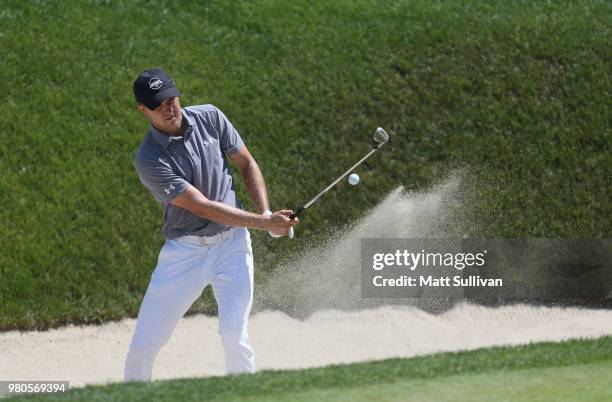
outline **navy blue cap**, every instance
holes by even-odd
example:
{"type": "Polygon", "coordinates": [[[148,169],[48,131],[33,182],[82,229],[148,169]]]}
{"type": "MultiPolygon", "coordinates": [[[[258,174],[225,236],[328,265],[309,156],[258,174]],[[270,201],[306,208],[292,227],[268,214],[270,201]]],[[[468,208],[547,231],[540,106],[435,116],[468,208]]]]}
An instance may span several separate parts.
{"type": "Polygon", "coordinates": [[[153,110],[160,106],[165,98],[173,96],[180,96],[180,93],[176,87],[174,82],[163,70],[157,69],[153,69],[142,72],[134,82],[133,88],[136,101],[143,104],[149,109],[153,110]]]}

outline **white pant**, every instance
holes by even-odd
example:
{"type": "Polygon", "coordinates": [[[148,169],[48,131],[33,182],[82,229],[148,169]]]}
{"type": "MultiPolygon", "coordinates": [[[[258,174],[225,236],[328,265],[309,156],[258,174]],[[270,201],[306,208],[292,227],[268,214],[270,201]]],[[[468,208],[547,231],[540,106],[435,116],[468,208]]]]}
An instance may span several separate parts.
{"type": "Polygon", "coordinates": [[[232,228],[232,237],[216,244],[204,246],[189,244],[175,240],[167,240],[160,252],[158,262],[141,305],[135,330],[125,364],[124,381],[151,381],[154,361],[160,349],[169,339],[179,320],[199,297],[206,286],[211,283],[218,307],[219,332],[224,350],[227,373],[255,372],[254,353],[249,343],[247,330],[248,318],[252,304],[253,290],[253,259],[250,236],[247,228],[232,228]]]}

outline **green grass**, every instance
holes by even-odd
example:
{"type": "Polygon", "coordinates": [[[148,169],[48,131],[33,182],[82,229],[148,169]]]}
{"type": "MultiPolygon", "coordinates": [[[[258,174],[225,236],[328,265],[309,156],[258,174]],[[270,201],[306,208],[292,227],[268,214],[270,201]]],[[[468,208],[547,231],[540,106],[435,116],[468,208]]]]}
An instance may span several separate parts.
{"type": "Polygon", "coordinates": [[[594,340],[575,340],[558,343],[542,343],[516,347],[499,347],[466,352],[448,353],[405,359],[391,359],[382,361],[293,371],[266,371],[252,375],[161,381],[150,383],[115,384],[104,386],[90,386],[80,389],[74,389],[66,396],[22,397],[8,400],[63,401],[185,401],[319,401],[369,400],[392,401],[427,401],[431,400],[466,401],[604,401],[611,395],[607,380],[612,364],[612,337],[605,337],[594,340]]]}
{"type": "Polygon", "coordinates": [[[409,380],[365,386],[357,386],[346,389],[317,390],[261,396],[247,397],[233,400],[246,402],[283,401],[303,402],[314,401],[336,401],[367,402],[371,401],[390,402],[406,402],[413,401],[424,402],[453,401],[488,402],[547,401],[554,402],[565,401],[572,402],[581,401],[598,402],[612,399],[612,391],[609,387],[609,373],[612,368],[612,361],[602,363],[538,369],[528,369],[509,372],[498,372],[479,374],[467,374],[443,378],[439,380],[409,380]]]}
{"type": "MultiPolygon", "coordinates": [[[[145,120],[136,112],[130,86],[140,70],[154,66],[167,69],[181,88],[184,104],[212,103],[223,109],[241,133],[264,172],[273,208],[299,206],[361,156],[375,127],[384,126],[392,137],[389,145],[359,170],[362,180],[358,192],[341,185],[304,217],[297,241],[273,241],[260,232],[254,234],[258,282],[285,256],[290,256],[333,228],[350,222],[399,185],[421,190],[459,167],[466,173],[464,206],[457,231],[475,236],[600,238],[612,236],[611,179],[612,157],[610,87],[612,4],[608,1],[384,1],[285,2],[275,1],[3,1],[0,11],[0,48],[4,94],[0,99],[0,169],[3,173],[0,183],[0,330],[46,328],[71,323],[95,323],[136,314],[161,244],[159,208],[137,179],[131,160],[147,126],[145,120]]],[[[191,311],[215,311],[209,293],[191,311]]],[[[238,189],[247,206],[251,205],[241,182],[238,189]]]]}

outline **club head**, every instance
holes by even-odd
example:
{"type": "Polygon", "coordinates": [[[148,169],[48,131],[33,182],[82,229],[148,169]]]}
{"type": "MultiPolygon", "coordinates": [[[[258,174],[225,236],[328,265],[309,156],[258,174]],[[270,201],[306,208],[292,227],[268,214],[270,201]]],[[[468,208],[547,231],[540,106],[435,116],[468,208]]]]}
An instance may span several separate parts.
{"type": "Polygon", "coordinates": [[[387,142],[389,138],[388,134],[387,134],[383,128],[379,127],[378,127],[375,132],[373,138],[373,144],[375,148],[378,148],[387,142]]]}

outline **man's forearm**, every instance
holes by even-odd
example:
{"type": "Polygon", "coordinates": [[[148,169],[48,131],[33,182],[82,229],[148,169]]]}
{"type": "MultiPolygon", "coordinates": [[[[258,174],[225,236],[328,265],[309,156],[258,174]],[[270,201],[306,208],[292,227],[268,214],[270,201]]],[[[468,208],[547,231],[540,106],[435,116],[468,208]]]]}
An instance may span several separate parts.
{"type": "Polygon", "coordinates": [[[263,216],[239,209],[220,202],[210,200],[194,187],[192,186],[172,200],[172,204],[185,209],[202,218],[216,222],[224,225],[246,227],[267,230],[267,219],[263,216]]]}
{"type": "Polygon", "coordinates": [[[208,220],[211,220],[225,225],[255,228],[264,230],[266,229],[265,222],[261,215],[256,214],[233,207],[232,207],[221,202],[211,201],[209,200],[207,204],[200,207],[198,211],[198,215],[208,220]]]}
{"type": "Polygon", "coordinates": [[[247,165],[241,172],[245,181],[246,188],[249,193],[259,212],[262,213],[269,208],[268,198],[264,178],[255,160],[247,165]]]}

